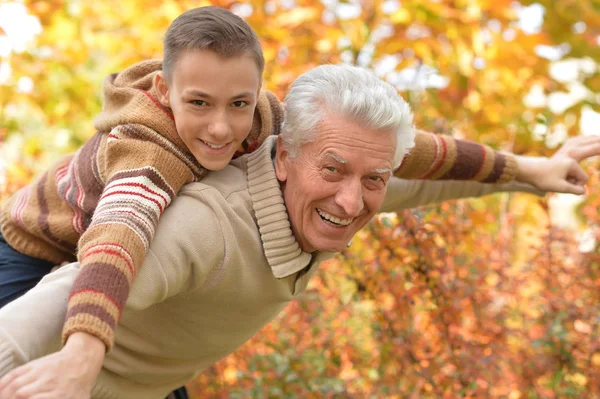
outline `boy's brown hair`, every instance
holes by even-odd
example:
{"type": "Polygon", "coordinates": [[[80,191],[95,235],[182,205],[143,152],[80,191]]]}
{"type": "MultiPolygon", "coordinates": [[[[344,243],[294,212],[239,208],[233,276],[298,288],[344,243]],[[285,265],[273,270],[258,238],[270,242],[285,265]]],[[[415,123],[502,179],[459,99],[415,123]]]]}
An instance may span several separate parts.
{"type": "Polygon", "coordinates": [[[210,50],[222,57],[228,58],[243,55],[250,55],[255,61],[261,77],[264,69],[264,59],[260,42],[254,31],[242,18],[223,8],[212,6],[206,6],[189,10],[177,17],[168,28],[164,41],[164,49],[163,68],[166,78],[170,81],[173,67],[182,51],[191,50],[210,50]]]}

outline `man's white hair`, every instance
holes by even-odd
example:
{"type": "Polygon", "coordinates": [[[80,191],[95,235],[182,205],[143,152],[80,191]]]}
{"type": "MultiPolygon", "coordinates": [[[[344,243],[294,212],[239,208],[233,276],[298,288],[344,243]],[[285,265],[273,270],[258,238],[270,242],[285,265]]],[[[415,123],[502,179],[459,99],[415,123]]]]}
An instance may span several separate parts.
{"type": "Polygon", "coordinates": [[[369,129],[383,129],[395,132],[397,137],[397,146],[393,161],[393,168],[396,169],[401,163],[404,157],[414,145],[415,132],[412,113],[409,105],[402,99],[391,85],[378,78],[372,73],[362,68],[346,65],[322,65],[303,74],[294,81],[285,99],[285,121],[281,133],[284,145],[291,157],[295,157],[301,145],[314,141],[318,124],[326,114],[336,114],[347,118],[369,129]]]}

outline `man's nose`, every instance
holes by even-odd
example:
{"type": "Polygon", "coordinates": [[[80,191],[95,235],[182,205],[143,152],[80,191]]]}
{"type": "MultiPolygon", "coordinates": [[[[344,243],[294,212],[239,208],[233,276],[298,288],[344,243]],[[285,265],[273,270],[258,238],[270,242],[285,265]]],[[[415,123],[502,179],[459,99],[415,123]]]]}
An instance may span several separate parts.
{"type": "Polygon", "coordinates": [[[348,217],[355,217],[361,214],[364,207],[362,182],[358,181],[348,181],[343,184],[340,190],[336,193],[335,200],[336,204],[342,208],[348,217]]]}
{"type": "Polygon", "coordinates": [[[230,128],[229,118],[226,110],[216,110],[212,116],[212,118],[209,124],[208,132],[214,139],[220,143],[229,140],[230,128]]]}

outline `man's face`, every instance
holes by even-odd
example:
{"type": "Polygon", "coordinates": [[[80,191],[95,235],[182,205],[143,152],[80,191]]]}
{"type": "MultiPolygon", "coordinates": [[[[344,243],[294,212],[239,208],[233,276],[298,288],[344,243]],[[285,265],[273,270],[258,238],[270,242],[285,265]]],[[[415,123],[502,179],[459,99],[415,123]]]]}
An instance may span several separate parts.
{"type": "Polygon", "coordinates": [[[381,207],[386,191],[387,182],[391,175],[397,135],[390,131],[370,130],[336,115],[326,115],[318,126],[315,141],[302,146],[295,158],[291,158],[279,139],[276,160],[276,172],[278,179],[282,183],[285,202],[288,211],[293,232],[302,249],[308,252],[319,250],[336,252],[344,249],[355,233],[365,225],[381,207]]]}
{"type": "Polygon", "coordinates": [[[249,56],[242,55],[229,58],[224,58],[209,50],[183,51],[173,67],[170,83],[160,74],[154,82],[159,94],[159,101],[165,106],[171,108],[179,136],[188,149],[202,166],[210,170],[218,170],[224,168],[230,161],[250,131],[253,121],[253,116],[261,83],[261,76],[254,60],[249,56]]]}

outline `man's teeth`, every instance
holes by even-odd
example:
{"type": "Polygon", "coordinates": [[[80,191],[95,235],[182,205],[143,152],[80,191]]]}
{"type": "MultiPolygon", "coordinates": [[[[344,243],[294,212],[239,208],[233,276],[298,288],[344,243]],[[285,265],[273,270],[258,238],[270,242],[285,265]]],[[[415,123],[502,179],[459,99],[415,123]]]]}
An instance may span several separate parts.
{"type": "Polygon", "coordinates": [[[203,140],[201,141],[208,146],[213,149],[220,149],[226,146],[226,144],[219,145],[215,145],[207,142],[203,140]]]}
{"type": "Polygon", "coordinates": [[[338,225],[345,226],[349,225],[352,221],[353,220],[352,218],[346,219],[341,219],[327,213],[319,209],[317,209],[318,214],[325,220],[334,224],[338,225]]]}

